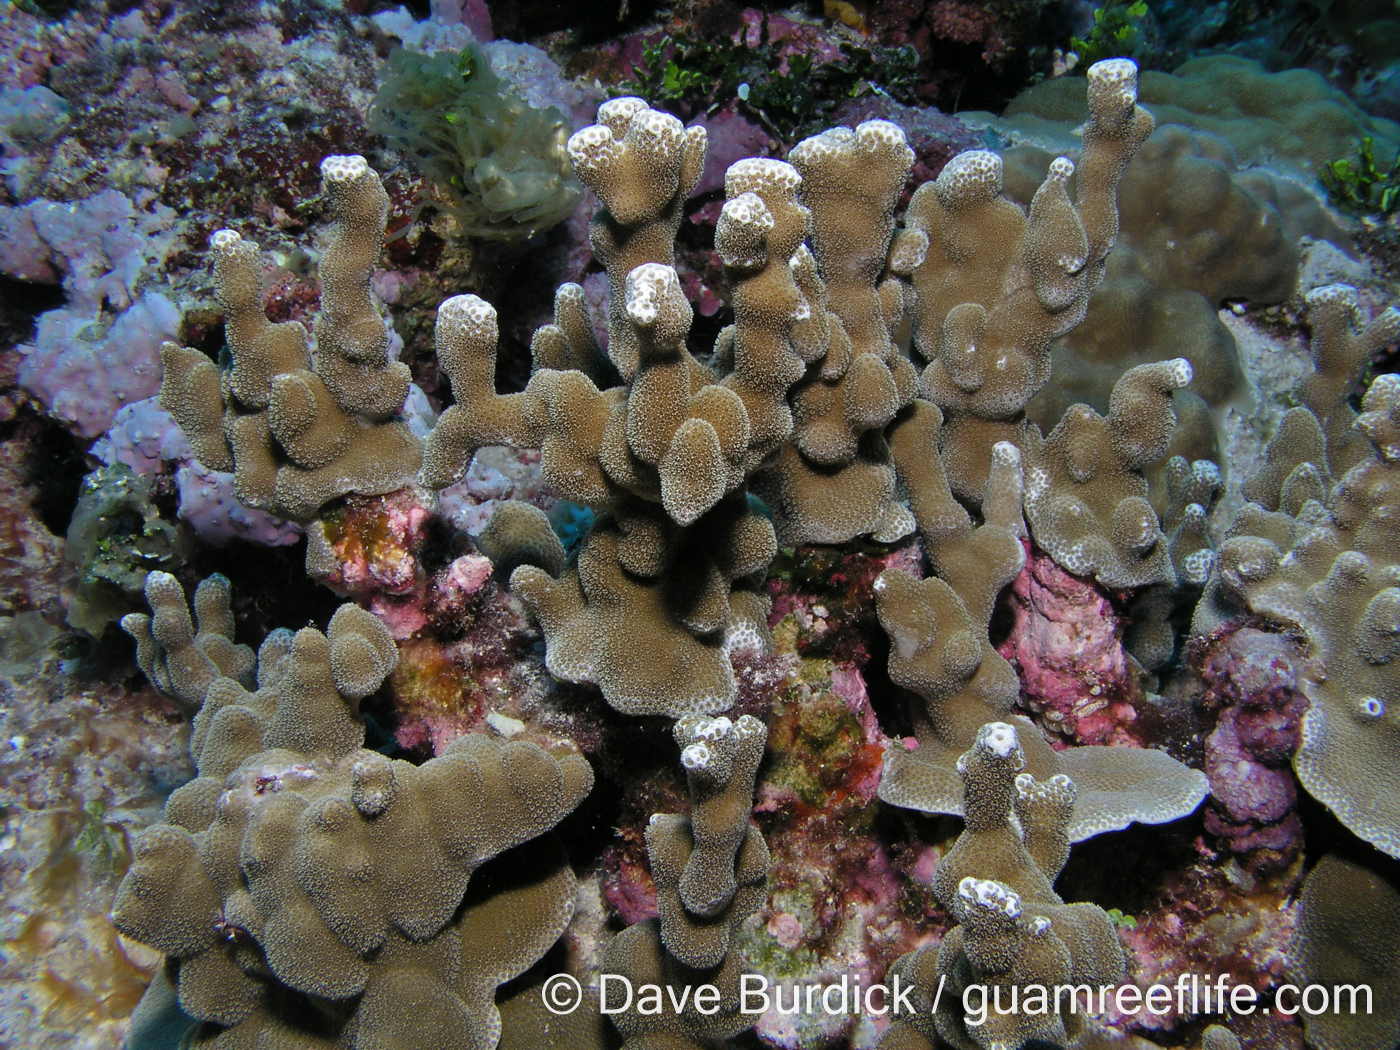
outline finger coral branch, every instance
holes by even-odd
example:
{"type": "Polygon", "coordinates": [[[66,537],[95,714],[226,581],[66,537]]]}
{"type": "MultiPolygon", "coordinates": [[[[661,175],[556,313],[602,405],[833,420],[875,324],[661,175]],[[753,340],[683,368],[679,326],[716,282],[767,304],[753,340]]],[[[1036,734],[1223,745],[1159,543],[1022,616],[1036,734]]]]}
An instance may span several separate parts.
{"type": "Polygon", "coordinates": [[[322,308],[315,325],[317,356],[313,367],[305,330],[298,322],[269,323],[263,311],[263,277],[258,249],[231,230],[220,230],[211,238],[216,296],[225,313],[232,366],[226,374],[196,350],[167,344],[162,348],[163,378],[160,402],[187,433],[198,459],[212,470],[233,470],[239,501],[299,521],[309,521],[326,502],[352,492],[374,496],[398,489],[415,475],[421,462],[421,443],[397,418],[411,382],[407,365],[388,359],[389,334],[370,297],[369,279],[383,241],[387,197],[377,176],[359,156],[331,157],[322,162],[322,175],[333,218],[332,239],[321,260],[322,308]]]}
{"type": "Polygon", "coordinates": [[[147,639],[143,622],[133,622],[157,683],[182,681],[187,694],[207,680],[191,743],[199,776],[170,795],[165,820],[141,836],[112,911],[117,928],[171,956],[182,1011],[224,1029],[223,1041],[272,1039],[323,1016],[327,1038],[363,1050],[401,1039],[424,1048],[492,1050],[501,1035],[494,990],[535,963],[563,931],[573,910],[574,879],[560,846],[546,834],[592,787],[588,764],[576,754],[555,758],[532,744],[463,736],[436,758],[419,767],[366,750],[357,702],[377,689],[398,662],[394,641],[377,618],[353,605],[342,606],[324,634],[313,628],[270,634],[258,654],[257,692],[204,666],[172,674],[172,668],[229,625],[226,581],[206,581],[195,600],[202,632],[193,636],[178,583],[168,576],[148,584],[156,619],[147,639]],[[508,867],[490,862],[509,850],[508,867]]]}
{"type": "MultiPolygon", "coordinates": [[[[959,923],[937,947],[925,947],[900,959],[891,970],[913,985],[928,1011],[895,1020],[891,1033],[903,1028],[928,1040],[971,1050],[1020,1045],[1033,1038],[1070,1046],[1085,1029],[1084,1019],[1060,1002],[1038,1010],[1028,998],[1033,987],[1052,988],[1069,984],[1113,984],[1124,979],[1127,963],[1116,930],[1106,912],[1092,904],[1064,904],[1051,886],[1068,853],[1068,832],[1075,795],[1075,784],[1062,773],[1042,782],[1021,771],[1027,761],[1017,729],[1006,722],[990,722],[978,729],[973,747],[958,758],[957,771],[963,784],[967,828],[934,871],[934,892],[959,923]],[[977,1025],[962,1011],[966,988],[981,985],[998,1005],[977,1025]],[[933,1009],[935,988],[943,988],[933,1009]]],[[[902,1045],[898,1034],[880,1042],[884,1050],[902,1045]]]]}
{"type": "Polygon", "coordinates": [[[1268,447],[1263,465],[1243,486],[1248,503],[1230,526],[1193,627],[1208,631],[1232,602],[1305,638],[1318,662],[1303,687],[1312,704],[1302,721],[1302,740],[1293,761],[1302,786],[1325,804],[1357,835],[1393,856],[1400,856],[1400,807],[1385,787],[1400,760],[1395,731],[1395,634],[1400,631],[1392,534],[1395,462],[1391,430],[1400,388],[1389,376],[1376,379],[1365,395],[1359,417],[1345,399],[1375,347],[1394,339],[1400,315],[1388,308],[1364,329],[1357,330],[1355,290],[1331,285],[1307,296],[1315,316],[1313,355],[1317,370],[1300,384],[1299,395],[1306,405],[1287,412],[1268,447]]]}
{"type": "Polygon", "coordinates": [[[701,1041],[736,1035],[752,1022],[740,1010],[741,954],[734,943],[738,929],[765,901],[769,852],[760,831],[749,822],[755,779],[768,734],[761,722],[751,716],[708,718],[688,715],[673,727],[691,791],[691,816],[654,814],[646,831],[647,849],[656,885],[659,918],[634,924],[616,937],[604,955],[602,974],[625,977],[635,988],[648,984],[677,987],[687,981],[712,983],[719,992],[718,1003],[663,1001],[654,1010],[638,1003],[612,1017],[618,1029],[629,1038],[628,1046],[670,1045],[663,1037],[685,1037],[701,1041]]]}

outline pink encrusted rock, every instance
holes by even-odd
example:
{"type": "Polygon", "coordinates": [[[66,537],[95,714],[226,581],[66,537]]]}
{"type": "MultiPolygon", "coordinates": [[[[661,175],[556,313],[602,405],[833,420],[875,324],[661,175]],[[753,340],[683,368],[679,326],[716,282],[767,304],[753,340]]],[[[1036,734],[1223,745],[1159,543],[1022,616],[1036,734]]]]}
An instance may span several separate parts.
{"type": "Polygon", "coordinates": [[[1106,595],[1093,582],[1064,571],[1046,554],[1028,545],[1026,566],[1013,582],[1009,598],[1015,625],[997,650],[1019,670],[1024,702],[1035,713],[1043,713],[1043,723],[1078,743],[1142,746],[1132,733],[1138,689],[1121,643],[1123,622],[1106,595]]]}
{"type": "Polygon", "coordinates": [[[1207,706],[1238,704],[1254,708],[1282,709],[1297,701],[1298,695],[1297,657],[1295,644],[1285,636],[1256,629],[1227,627],[1209,639],[1199,672],[1210,691],[1203,701],[1207,706]]]}
{"type": "Polygon", "coordinates": [[[200,107],[200,102],[188,92],[178,73],[172,69],[163,73],[154,82],[155,88],[171,106],[182,111],[188,115],[193,113],[200,107]]]}
{"type": "Polygon", "coordinates": [[[615,910],[622,922],[628,925],[658,917],[655,885],[644,855],[638,857],[632,851],[616,850],[610,852],[607,874],[603,880],[602,895],[608,906],[615,910]]]}
{"type": "Polygon", "coordinates": [[[790,951],[800,946],[803,936],[803,928],[800,920],[795,916],[785,912],[777,912],[770,917],[766,925],[767,932],[785,949],[790,951]]]}
{"type": "Polygon", "coordinates": [[[771,138],[764,129],[739,113],[735,102],[731,101],[712,114],[708,112],[692,122],[692,126],[700,126],[706,129],[708,140],[705,169],[701,179],[693,193],[697,196],[723,191],[728,168],[738,160],[769,155],[773,149],[771,138]]]}
{"type": "Polygon", "coordinates": [[[429,624],[427,593],[429,581],[418,556],[424,543],[431,514],[431,496],[413,486],[382,496],[369,497],[350,495],[341,506],[325,514],[321,520],[328,552],[317,573],[317,580],[342,595],[355,597],[383,620],[395,638],[403,641],[429,624]]]}
{"type": "Polygon", "coordinates": [[[361,598],[384,594],[401,595],[413,591],[421,570],[414,555],[425,538],[426,525],[431,513],[424,493],[413,488],[406,488],[385,496],[373,497],[349,497],[343,510],[332,512],[323,517],[325,532],[336,559],[336,566],[325,582],[339,592],[361,598]]]}
{"type": "Polygon", "coordinates": [[[1239,733],[1240,709],[1230,708],[1223,713],[1215,729],[1206,740],[1206,769],[1214,801],[1236,822],[1272,823],[1281,819],[1293,806],[1297,797],[1297,787],[1289,768],[1270,768],[1248,753],[1239,733]]]}
{"type": "Polygon", "coordinates": [[[1309,704],[1299,689],[1294,643],[1283,636],[1251,628],[1228,627],[1211,635],[1198,662],[1199,672],[1208,687],[1199,702],[1204,709],[1221,711],[1215,729],[1207,738],[1205,770],[1210,781],[1212,798],[1205,811],[1205,828],[1232,852],[1241,854],[1263,849],[1289,854],[1300,844],[1301,824],[1293,809],[1299,791],[1290,761],[1299,741],[1299,723],[1309,704]]]}
{"type": "Polygon", "coordinates": [[[483,555],[464,555],[451,562],[438,587],[446,594],[456,592],[468,597],[474,594],[490,579],[493,569],[491,561],[483,555]]]}
{"type": "MultiPolygon", "coordinates": [[[[832,674],[830,691],[845,702],[859,723],[868,746],[883,748],[883,737],[870,701],[863,675],[858,668],[838,666],[832,674]]],[[[877,795],[881,772],[883,767],[872,763],[864,768],[863,774],[851,782],[848,791],[851,796],[866,803],[873,802],[877,795]]]]}
{"type": "Polygon", "coordinates": [[[425,756],[442,754],[460,736],[477,732],[522,733],[537,744],[553,746],[560,738],[539,735],[539,713],[530,700],[539,696],[541,669],[530,657],[538,636],[522,603],[493,587],[485,587],[473,598],[467,615],[450,622],[430,603],[424,612],[429,628],[399,642],[399,663],[390,678],[396,722],[393,733],[400,747],[425,756]]]}
{"type": "Polygon", "coordinates": [[[757,7],[747,7],[742,13],[743,26],[734,34],[735,43],[741,42],[750,49],[763,48],[766,31],[767,42],[778,62],[775,72],[781,75],[788,75],[788,58],[797,55],[811,56],[814,65],[843,62],[846,58],[831,35],[819,26],[792,20],[783,15],[764,11],[757,7]]]}

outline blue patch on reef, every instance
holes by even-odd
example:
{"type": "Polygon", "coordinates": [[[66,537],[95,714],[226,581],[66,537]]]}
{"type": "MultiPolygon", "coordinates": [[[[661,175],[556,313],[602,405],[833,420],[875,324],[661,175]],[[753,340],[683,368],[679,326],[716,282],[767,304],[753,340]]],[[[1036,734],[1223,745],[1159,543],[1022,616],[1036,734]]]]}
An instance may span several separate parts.
{"type": "Polygon", "coordinates": [[[572,556],[576,551],[579,544],[594,522],[595,514],[591,509],[568,501],[561,500],[546,513],[553,529],[563,544],[568,555],[572,556]]]}

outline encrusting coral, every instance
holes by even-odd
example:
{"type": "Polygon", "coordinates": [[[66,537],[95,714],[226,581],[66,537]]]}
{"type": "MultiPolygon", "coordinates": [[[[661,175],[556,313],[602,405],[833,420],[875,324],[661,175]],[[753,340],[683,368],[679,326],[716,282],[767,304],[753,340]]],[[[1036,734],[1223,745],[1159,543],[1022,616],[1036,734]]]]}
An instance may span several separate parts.
{"type": "Polygon", "coordinates": [[[1355,1004],[1343,998],[1335,1010],[1304,1011],[1308,1044],[1318,1050],[1391,1050],[1400,1038],[1400,1016],[1386,1006],[1400,991],[1400,973],[1392,946],[1400,932],[1400,893],[1396,890],[1394,865],[1356,863],[1337,853],[1325,855],[1308,876],[1303,888],[1299,921],[1289,955],[1293,970],[1291,977],[1301,988],[1315,983],[1342,997],[1341,989],[1365,987],[1367,991],[1357,991],[1355,1004]]]}
{"type": "MultiPolygon", "coordinates": [[[[769,852],[761,833],[749,821],[756,775],[768,735],[762,722],[746,714],[735,721],[725,717],[688,716],[677,721],[673,730],[691,789],[691,816],[654,814],[646,831],[647,850],[656,886],[659,917],[634,924],[615,937],[604,955],[601,973],[625,978],[641,994],[622,1011],[611,1014],[614,1024],[628,1039],[625,1050],[675,1046],[677,1050],[701,1042],[736,1035],[753,1022],[739,1010],[743,955],[734,949],[737,929],[766,899],[769,852]],[[718,1001],[676,1003],[675,996],[642,1006],[646,987],[677,989],[689,984],[693,989],[709,983],[718,990],[718,1001]]],[[[614,988],[609,1005],[619,1006],[614,988]]]]}
{"type": "Polygon", "coordinates": [[[979,728],[974,746],[959,758],[957,770],[963,784],[966,829],[934,871],[933,892],[959,923],[937,946],[924,947],[899,959],[891,970],[914,988],[915,1014],[897,1019],[880,1046],[903,1050],[947,1044],[965,1050],[1018,1047],[1032,1038],[1074,1047],[1089,1022],[1062,1003],[1034,1005],[1032,984],[1042,991],[1072,985],[1116,985],[1126,977],[1125,957],[1111,918],[1094,904],[1065,904],[1051,887],[1069,855],[1069,834],[1076,787],[1063,773],[1041,781],[1022,771],[1027,761],[1014,726],[994,721],[979,728]],[[983,1024],[969,1024],[964,1015],[965,989],[980,984],[990,1006],[983,1024]],[[933,1010],[935,988],[943,989],[933,1010]]]}
{"type": "Polygon", "coordinates": [[[1359,417],[1346,400],[1372,352],[1400,338],[1400,312],[1388,308],[1363,330],[1356,330],[1357,299],[1354,290],[1337,284],[1308,292],[1316,370],[1299,385],[1300,405],[1286,413],[1259,469],[1244,484],[1245,504],[1219,550],[1218,565],[1195,616],[1194,630],[1205,634],[1219,623],[1231,603],[1305,637],[1316,662],[1302,684],[1310,703],[1293,765],[1304,788],[1334,811],[1350,830],[1392,856],[1400,856],[1400,806],[1390,788],[1400,757],[1395,637],[1400,630],[1400,592],[1397,588],[1393,530],[1396,461],[1400,459],[1400,379],[1380,375],[1366,392],[1359,417]]]}
{"type": "Polygon", "coordinates": [[[421,463],[421,442],[396,418],[410,389],[408,365],[389,359],[389,332],[370,298],[369,280],[383,243],[388,198],[377,176],[359,156],[329,157],[320,166],[334,224],[331,241],[320,261],[321,311],[315,323],[316,357],[313,367],[306,331],[298,321],[271,324],[264,315],[262,270],[258,248],[229,229],[212,237],[216,297],[225,311],[231,367],[224,370],[196,349],[163,344],[161,404],[180,424],[200,462],[214,471],[233,471],[239,501],[301,522],[311,519],[325,502],[352,492],[373,496],[393,491],[413,478],[421,463]]]}
{"type": "Polygon", "coordinates": [[[193,1045],[223,1047],[270,1045],[493,1049],[501,1036],[494,989],[535,963],[565,929],[573,910],[575,881],[559,842],[546,833],[591,790],[592,772],[579,755],[552,756],[532,744],[467,735],[420,767],[364,749],[358,702],[376,690],[398,661],[394,642],[379,619],[351,604],[340,607],[324,634],[313,628],[272,631],[259,649],[254,693],[205,654],[224,654],[228,669],[247,675],[251,659],[229,661],[227,581],[206,580],[195,596],[201,631],[194,635],[182,590],[172,576],[152,572],[146,585],[154,616],[126,618],[152,681],[188,705],[202,700],[190,738],[199,776],[169,796],[164,820],[141,835],[113,910],[118,930],[165,953],[183,1012],[200,1022],[193,1045]]]}

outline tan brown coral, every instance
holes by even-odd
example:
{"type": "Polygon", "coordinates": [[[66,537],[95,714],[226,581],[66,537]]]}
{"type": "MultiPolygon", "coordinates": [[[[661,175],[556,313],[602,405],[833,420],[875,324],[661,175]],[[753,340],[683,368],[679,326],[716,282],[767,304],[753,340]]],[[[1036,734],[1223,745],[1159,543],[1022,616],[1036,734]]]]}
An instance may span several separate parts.
{"type": "MultiPolygon", "coordinates": [[[[1393,948],[1400,931],[1400,893],[1396,889],[1394,865],[1378,863],[1358,863],[1334,852],[1323,857],[1302,886],[1300,919],[1289,952],[1291,977],[1301,988],[1315,983],[1331,993],[1328,1009],[1302,1011],[1308,1044],[1321,1050],[1385,1050],[1400,1041],[1400,1016],[1387,1006],[1400,991],[1400,973],[1393,948]]],[[[1310,1005],[1316,1006],[1318,996],[1313,994],[1310,1005]]]]}
{"type": "MultiPolygon", "coordinates": [[[[626,979],[635,993],[625,1009],[610,1013],[615,1025],[629,1040],[628,1047],[687,1045],[683,1039],[707,1042],[737,1034],[753,1022],[741,1010],[742,953],[734,949],[737,928],[764,903],[769,853],[760,831],[748,822],[756,774],[767,737],[763,724],[749,715],[732,720],[692,716],[679,720],[674,730],[691,789],[691,816],[654,814],[646,831],[647,849],[656,885],[659,918],[636,923],[618,935],[606,949],[601,970],[603,986],[626,979]],[[667,997],[661,990],[677,988],[711,986],[710,1001],[667,997]],[[643,1005],[643,997],[655,993],[658,1001],[643,1005]]],[[[619,1006],[619,993],[614,988],[609,1003],[619,1006]]]]}
{"type": "MultiPolygon", "coordinates": [[[[936,1037],[961,1050],[989,1050],[1037,1039],[1066,1044],[1081,1033],[1085,1022],[1072,1011],[1013,1007],[1012,987],[1116,984],[1126,973],[1123,950],[1109,915],[1093,904],[1066,905],[1051,887],[1068,854],[1069,830],[1076,788],[1062,773],[1041,782],[1021,771],[1027,762],[1014,726],[996,721],[979,728],[973,747],[960,757],[956,768],[963,784],[967,828],[934,872],[934,892],[959,922],[937,948],[924,948],[900,959],[892,970],[915,987],[926,1004],[934,987],[943,989],[938,1009],[897,1020],[891,1029],[908,1028],[934,1043],[936,1037]],[[964,1015],[965,990],[980,985],[990,1006],[981,1024],[964,1015]]],[[[901,1034],[881,1042],[883,1050],[900,1045],[901,1034]]]]}
{"type": "Polygon", "coordinates": [[[1268,448],[1264,465],[1244,485],[1248,503],[1231,526],[1193,626],[1207,631],[1227,613],[1229,600],[1306,638],[1316,661],[1303,686],[1313,704],[1305,715],[1294,767],[1305,789],[1331,808],[1353,832],[1393,856],[1400,855],[1400,808],[1388,787],[1400,758],[1400,680],[1395,676],[1400,609],[1394,529],[1397,472],[1394,421],[1400,417],[1400,384],[1387,375],[1371,383],[1358,417],[1345,400],[1371,350],[1400,334],[1400,314],[1389,308],[1362,331],[1355,328],[1355,296],[1350,288],[1331,286],[1308,294],[1317,314],[1312,347],[1317,369],[1299,388],[1306,406],[1289,411],[1268,448]],[[1370,450],[1364,455],[1358,448],[1358,437],[1370,450]]]}
{"type": "Polygon", "coordinates": [[[225,374],[201,352],[169,343],[162,346],[162,403],[185,431],[200,461],[212,470],[233,472],[239,501],[295,520],[308,521],[328,501],[351,492],[375,496],[395,490],[416,475],[421,461],[421,443],[396,416],[405,401],[410,380],[408,366],[388,358],[389,334],[370,297],[369,279],[383,241],[387,197],[377,176],[358,155],[325,158],[321,171],[334,222],[331,241],[321,260],[322,308],[315,325],[317,357],[313,368],[305,330],[298,322],[269,323],[263,311],[263,277],[258,249],[231,230],[220,230],[212,239],[216,296],[225,312],[232,368],[225,374]]]}
{"type": "Polygon", "coordinates": [[[603,512],[581,546],[575,566],[520,566],[512,572],[512,587],[531,606],[547,637],[547,666],[558,678],[598,683],[611,705],[630,713],[714,713],[731,705],[736,688],[728,653],[734,645],[764,644],[767,605],[750,580],[777,552],[772,525],[749,505],[743,490],[748,476],[787,436],[792,422],[783,397],[801,367],[788,338],[805,305],[790,262],[807,231],[807,214],[795,198],[800,179],[794,167],[778,161],[747,160],[732,167],[717,237],[727,268],[736,282],[736,324],[723,338],[726,375],[719,381],[685,346],[692,312],[670,260],[680,207],[703,158],[703,136],[631,98],[601,106],[598,123],[570,140],[575,166],[604,204],[591,229],[595,247],[607,264],[612,287],[609,352],[621,384],[598,388],[613,376],[589,363],[591,342],[583,300],[571,293],[556,297],[556,320],[536,337],[536,368],[524,392],[495,393],[496,313],[477,296],[454,296],[439,307],[437,331],[439,357],[457,399],[427,440],[423,483],[438,489],[461,477],[478,447],[494,444],[541,448],[543,476],[560,495],[603,512]]]}
{"type": "Polygon", "coordinates": [[[1191,812],[1207,794],[1206,777],[1158,751],[1094,746],[1055,752],[1026,720],[1009,714],[1020,690],[1013,667],[991,646],[987,631],[998,592],[1022,569],[1025,551],[1019,538],[1022,456],[1009,441],[993,447],[981,525],[974,528],[969,514],[954,497],[940,458],[926,451],[938,445],[942,414],[930,403],[917,399],[910,414],[892,427],[891,449],[937,576],[921,581],[890,569],[875,584],[877,614],[892,643],[888,666],[893,682],[917,693],[915,716],[918,748],[887,751],[879,797],[895,805],[938,813],[962,813],[963,789],[956,772],[957,762],[984,723],[1004,721],[1021,728],[1027,771],[1042,781],[1064,773],[1078,786],[1068,833],[1073,842],[1137,822],[1161,823],[1191,812]]]}
{"type": "MultiPolygon", "coordinates": [[[[312,628],[271,634],[259,652],[256,693],[229,677],[207,677],[191,743],[200,776],[170,795],[165,820],[140,838],[113,911],[118,929],[168,954],[174,963],[180,1007],[190,1016],[223,1029],[202,1037],[218,1046],[253,1045],[303,1027],[343,1046],[374,1047],[388,1039],[425,1047],[492,1050],[500,1034],[494,989],[532,965],[561,933],[573,909],[574,880],[558,842],[542,836],[587,793],[593,780],[587,763],[575,755],[553,757],[531,744],[464,736],[438,757],[419,767],[365,750],[357,701],[375,690],[398,662],[394,643],[377,617],[349,604],[337,611],[324,635],[312,628]],[[510,849],[510,868],[490,867],[490,859],[510,849]],[[323,1012],[315,1002],[342,1004],[323,1012]]],[[[172,579],[150,585],[157,617],[180,619],[185,599],[172,579]]],[[[194,648],[189,642],[161,653],[165,662],[194,648]]],[[[189,631],[152,633],[179,642],[189,631]]]]}
{"type": "Polygon", "coordinates": [[[1109,60],[1091,66],[1087,81],[1091,118],[1086,125],[1075,201],[1071,201],[1066,186],[1076,167],[1066,158],[1056,158],[1026,212],[1002,195],[1003,161],[994,152],[974,151],[955,156],[935,181],[921,186],[911,201],[906,221],[929,237],[928,256],[911,274],[918,304],[914,316],[914,343],[928,364],[921,379],[921,393],[944,410],[948,424],[942,447],[955,494],[980,502],[992,445],[1003,439],[1025,447],[1023,408],[1050,377],[1050,341],[1074,328],[1084,317],[1090,295],[1102,280],[1106,258],[1119,230],[1115,194],[1123,169],[1152,129],[1152,118],[1136,104],[1136,66],[1124,60],[1109,60]]]}
{"type": "Polygon", "coordinates": [[[804,320],[794,331],[797,354],[809,365],[791,392],[793,439],[755,480],[756,489],[773,509],[782,543],[844,542],[865,532],[890,542],[911,531],[909,517],[893,500],[893,472],[879,432],[914,395],[916,378],[908,359],[895,351],[892,335],[903,320],[909,298],[907,277],[922,260],[928,242],[918,231],[895,231],[893,212],[914,158],[901,129],[886,121],[866,121],[853,130],[839,127],[802,141],[787,158],[802,175],[801,201],[812,215],[812,255],[804,252],[794,257],[794,275],[804,297],[804,320]]]}
{"type": "Polygon", "coordinates": [[[1148,486],[1141,469],[1166,454],[1176,418],[1170,395],[1190,383],[1193,369],[1185,358],[1130,368],[1115,385],[1108,418],[1083,405],[1073,405],[1042,444],[1037,430],[1027,431],[1028,461],[1025,508],[1033,537],[1061,566],[1078,575],[1092,575],[1107,587],[1131,587],[1175,582],[1176,577],[1158,515],[1148,499],[1148,486]]]}

